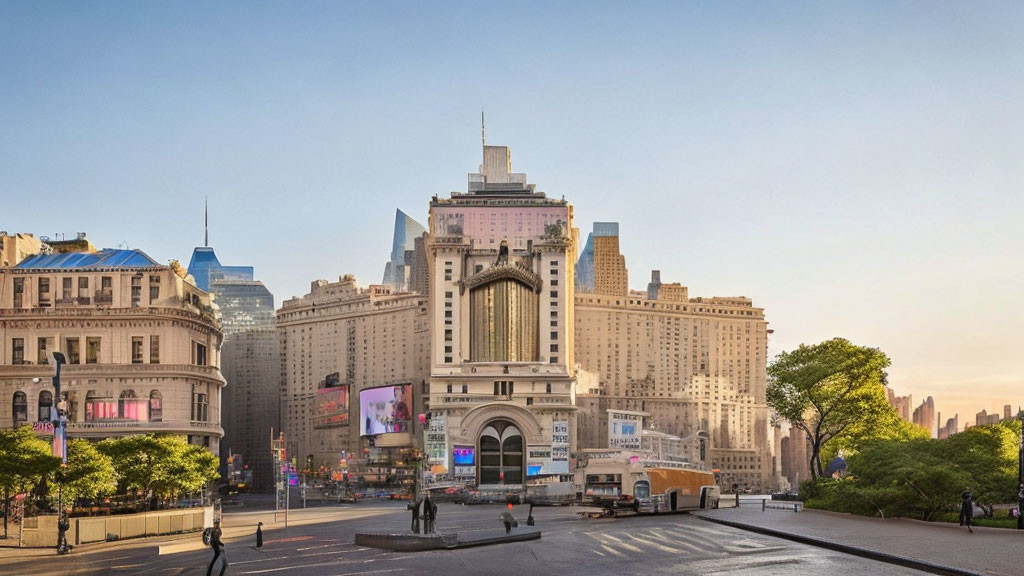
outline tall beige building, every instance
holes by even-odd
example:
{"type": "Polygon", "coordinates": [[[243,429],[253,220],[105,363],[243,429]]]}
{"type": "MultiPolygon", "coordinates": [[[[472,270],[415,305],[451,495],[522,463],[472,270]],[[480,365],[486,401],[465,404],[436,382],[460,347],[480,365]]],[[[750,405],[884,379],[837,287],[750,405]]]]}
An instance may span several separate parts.
{"type": "Polygon", "coordinates": [[[0,231],[0,267],[4,267],[15,266],[23,260],[31,256],[36,255],[43,251],[45,244],[32,234],[18,233],[9,235],[6,231],[0,231]]]}
{"type": "Polygon", "coordinates": [[[902,396],[896,396],[894,391],[890,388],[886,387],[887,398],[889,403],[895,410],[900,418],[907,422],[912,422],[912,416],[911,407],[913,404],[912,399],[912,395],[902,396]]]}
{"type": "Polygon", "coordinates": [[[593,238],[594,260],[594,293],[603,295],[616,296],[624,296],[628,294],[628,274],[625,263],[625,258],[619,251],[619,235],[597,236],[593,238]]]}
{"type": "Polygon", "coordinates": [[[929,395],[923,403],[913,410],[912,421],[913,423],[924,428],[928,431],[929,436],[933,438],[937,436],[936,425],[936,412],[933,398],[929,395]]]}
{"type": "MultiPolygon", "coordinates": [[[[575,301],[576,360],[583,369],[597,374],[600,382],[597,394],[599,409],[641,410],[651,414],[650,421],[657,430],[686,439],[701,434],[709,437],[704,465],[722,470],[724,481],[759,490],[772,489],[774,460],[768,434],[768,409],[766,403],[767,322],[762,309],[754,307],[750,299],[742,297],[688,298],[688,289],[678,284],[660,284],[656,299],[648,299],[648,293],[633,291],[626,295],[577,294],[575,301]]],[[[581,391],[580,405],[590,401],[586,396],[595,396],[581,391]]]]}
{"type": "Polygon", "coordinates": [[[223,432],[220,423],[221,392],[225,383],[219,369],[222,336],[209,295],[186,280],[180,267],[160,265],[139,250],[106,250],[99,252],[43,254],[23,260],[19,265],[0,269],[0,397],[0,426],[16,426],[49,419],[55,408],[48,353],[59,349],[69,362],[61,371],[68,407],[68,432],[71,437],[98,438],[153,432],[179,433],[217,453],[223,432]]]}
{"type": "Polygon", "coordinates": [[[573,227],[573,208],[567,201],[548,197],[526,181],[526,174],[512,173],[509,149],[501,146],[484,146],[480,172],[469,174],[469,191],[431,200],[427,249],[430,266],[430,410],[433,417],[427,448],[433,472],[486,487],[525,485],[531,475],[570,474],[570,454],[575,448],[575,410],[573,398],[573,269],[579,232],[573,227]]]}
{"type": "MultiPolygon", "coordinates": [[[[311,455],[314,469],[358,471],[364,468],[370,447],[367,439],[361,442],[359,422],[365,417],[360,411],[359,399],[361,390],[384,385],[411,385],[412,414],[421,413],[428,374],[427,359],[429,340],[427,301],[423,296],[413,293],[392,293],[389,287],[377,284],[361,289],[353,276],[347,275],[332,283],[320,279],[312,283],[310,293],[303,297],[287,300],[277,312],[277,324],[282,352],[282,376],[281,415],[288,456],[302,463],[311,455]]],[[[404,436],[390,435],[391,441],[400,440],[390,448],[411,448],[418,442],[415,433],[404,436]]]]}

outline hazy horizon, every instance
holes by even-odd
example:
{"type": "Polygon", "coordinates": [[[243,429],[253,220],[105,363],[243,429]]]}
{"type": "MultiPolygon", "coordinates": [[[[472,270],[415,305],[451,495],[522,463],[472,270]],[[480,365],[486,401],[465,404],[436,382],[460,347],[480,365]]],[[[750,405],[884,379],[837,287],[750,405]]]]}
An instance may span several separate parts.
{"type": "Polygon", "coordinates": [[[618,221],[632,289],[645,289],[652,268],[689,287],[691,296],[746,296],[765,311],[773,333],[768,355],[838,336],[885,351],[891,358],[890,385],[918,405],[930,394],[944,420],[958,411],[962,425],[980,411],[1024,404],[1023,312],[1013,303],[1024,287],[1022,221],[1024,56],[1018,31],[1024,7],[1015,3],[943,4],[929,2],[821,4],[593,3],[586,8],[523,3],[494,13],[470,4],[274,5],[0,2],[0,75],[4,84],[0,139],[0,230],[52,235],[85,231],[98,247],[138,247],[158,261],[187,261],[203,240],[203,200],[209,196],[211,245],[226,265],[250,265],[280,302],[308,293],[310,281],[354,273],[362,286],[380,282],[390,251],[395,208],[425,224],[429,198],[466,189],[466,175],[480,163],[480,109],[487,110],[487,143],[511,147],[513,168],[550,195],[573,202],[582,243],[594,221],[618,221]]]}

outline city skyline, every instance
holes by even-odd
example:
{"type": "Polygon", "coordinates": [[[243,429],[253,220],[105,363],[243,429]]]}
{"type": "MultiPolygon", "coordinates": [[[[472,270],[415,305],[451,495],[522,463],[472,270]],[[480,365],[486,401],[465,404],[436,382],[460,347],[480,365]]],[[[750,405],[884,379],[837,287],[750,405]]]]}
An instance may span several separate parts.
{"type": "Polygon", "coordinates": [[[586,234],[595,222],[617,221],[631,289],[644,290],[652,269],[702,295],[745,295],[764,307],[770,329],[769,356],[836,336],[881,349],[891,357],[890,384],[899,395],[932,396],[943,419],[1021,404],[1020,312],[1008,305],[1024,284],[1015,256],[1024,246],[1016,227],[1024,208],[1016,183],[1021,182],[1021,84],[1014,26],[1020,6],[991,4],[989,10],[910,3],[901,5],[832,7],[644,6],[619,13],[604,5],[588,13],[543,6],[494,15],[409,6],[398,14],[385,9],[324,6],[254,10],[240,16],[227,7],[79,6],[55,7],[8,4],[0,8],[0,72],[9,80],[8,105],[0,110],[0,188],[7,197],[46,198],[46,202],[9,202],[0,216],[0,230],[41,234],[86,232],[98,247],[138,247],[162,264],[174,258],[183,264],[203,237],[203,197],[210,196],[210,243],[227,262],[248,262],[280,301],[306,294],[310,280],[352,274],[370,284],[388,259],[395,208],[425,224],[429,197],[460,190],[479,157],[479,108],[487,108],[488,140],[512,147],[514,160],[551,198],[573,198],[578,228],[586,234]],[[458,30],[520,29],[527,41],[466,50],[458,30]]]}

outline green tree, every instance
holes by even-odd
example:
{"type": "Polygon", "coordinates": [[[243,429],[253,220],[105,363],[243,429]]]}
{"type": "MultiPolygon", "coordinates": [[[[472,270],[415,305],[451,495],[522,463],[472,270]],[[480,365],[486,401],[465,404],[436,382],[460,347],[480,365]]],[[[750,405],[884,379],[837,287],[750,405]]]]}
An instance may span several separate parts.
{"type": "Polygon", "coordinates": [[[104,440],[99,446],[101,451],[110,457],[117,472],[121,489],[127,491],[141,490],[153,498],[168,498],[198,491],[208,483],[219,477],[217,458],[205,448],[188,444],[186,437],[173,435],[140,435],[122,438],[104,440]]]}
{"type": "Polygon", "coordinates": [[[1017,493],[1017,467],[1018,445],[1020,434],[1020,422],[1016,420],[1007,420],[994,425],[972,427],[943,441],[947,446],[948,461],[965,474],[966,481],[959,491],[970,489],[988,516],[993,516],[993,504],[1015,501],[1017,493]]]}
{"type": "MultiPolygon", "coordinates": [[[[55,481],[64,483],[60,491],[63,501],[59,504],[67,509],[79,498],[96,498],[116,493],[117,477],[111,459],[103,453],[89,440],[73,439],[68,442],[68,462],[66,467],[57,469],[55,473],[55,481]]],[[[56,482],[50,485],[50,496],[56,498],[58,494],[56,482]]]]}
{"type": "Polygon", "coordinates": [[[22,426],[14,429],[0,430],[0,486],[7,493],[30,489],[40,484],[44,478],[55,471],[60,464],[60,459],[52,456],[52,449],[49,443],[39,438],[30,427],[22,426]]]}
{"type": "Polygon", "coordinates": [[[778,416],[790,422],[792,426],[806,434],[810,445],[810,467],[812,479],[823,476],[822,450],[830,441],[856,434],[862,438],[874,435],[878,423],[891,422],[895,412],[887,401],[883,384],[886,368],[890,363],[888,357],[878,349],[857,346],[842,338],[836,338],[813,346],[801,345],[797,350],[780,354],[768,370],[767,402],[778,416]]]}

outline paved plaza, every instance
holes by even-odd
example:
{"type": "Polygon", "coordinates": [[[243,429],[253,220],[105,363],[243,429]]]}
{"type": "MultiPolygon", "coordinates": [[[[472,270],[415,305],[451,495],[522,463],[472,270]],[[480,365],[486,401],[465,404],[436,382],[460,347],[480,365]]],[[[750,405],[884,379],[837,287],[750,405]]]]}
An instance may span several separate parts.
{"type": "MultiPolygon", "coordinates": [[[[714,520],[787,533],[809,535],[928,560],[939,565],[959,566],[969,573],[1010,576],[1017,574],[1010,552],[1021,549],[1024,538],[1012,531],[980,528],[972,535],[957,527],[900,520],[876,520],[809,511],[761,510],[759,505],[745,502],[742,508],[686,514],[615,518],[581,519],[578,507],[536,508],[536,528],[544,532],[541,540],[465,549],[401,554],[354,545],[355,532],[408,532],[410,517],[402,502],[364,502],[354,505],[316,507],[291,513],[288,528],[273,523],[273,511],[239,509],[224,514],[229,574],[347,576],[378,574],[584,574],[591,576],[634,574],[779,574],[910,575],[924,572],[719,523],[714,520]],[[255,528],[258,521],[265,522],[265,547],[255,550],[255,528]]],[[[211,556],[197,533],[173,537],[82,546],[66,557],[56,557],[52,550],[0,550],[0,573],[20,575],[202,575],[211,556]]],[[[472,534],[498,533],[500,505],[463,506],[440,504],[438,530],[472,534]]],[[[516,506],[514,511],[524,531],[527,507],[516,506]]]]}

